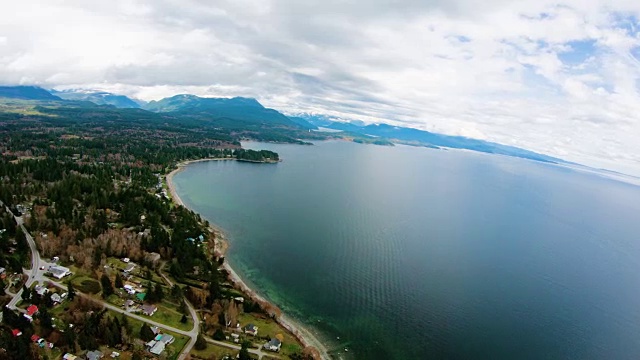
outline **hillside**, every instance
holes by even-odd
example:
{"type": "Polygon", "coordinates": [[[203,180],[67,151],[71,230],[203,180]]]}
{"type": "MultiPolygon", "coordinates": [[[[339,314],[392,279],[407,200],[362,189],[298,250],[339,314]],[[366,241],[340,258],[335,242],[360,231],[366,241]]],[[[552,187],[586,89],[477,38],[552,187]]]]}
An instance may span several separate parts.
{"type": "Polygon", "coordinates": [[[28,100],[62,100],[60,98],[43,89],[39,87],[33,86],[0,86],[0,98],[6,98],[28,100]]]}
{"type": "Polygon", "coordinates": [[[55,90],[51,93],[65,100],[72,100],[89,101],[99,105],[112,105],[119,108],[141,108],[140,104],[127,96],[98,91],[75,90],[55,91],[55,90]]]}
{"type": "Polygon", "coordinates": [[[144,108],[151,111],[163,113],[178,114],[194,118],[195,117],[205,121],[215,122],[219,126],[234,128],[243,127],[270,126],[285,127],[295,129],[306,129],[304,127],[288,118],[288,117],[275,110],[266,108],[260,104],[257,100],[250,98],[237,97],[233,98],[204,98],[193,95],[176,95],[162,100],[149,102],[144,108]]]}

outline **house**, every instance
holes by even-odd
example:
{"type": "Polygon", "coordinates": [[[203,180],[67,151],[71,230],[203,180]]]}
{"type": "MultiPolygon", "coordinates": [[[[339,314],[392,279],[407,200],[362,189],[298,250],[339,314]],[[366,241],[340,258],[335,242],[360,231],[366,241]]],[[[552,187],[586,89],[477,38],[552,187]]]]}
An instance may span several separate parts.
{"type": "Polygon", "coordinates": [[[157,262],[161,259],[161,255],[158,253],[152,252],[145,255],[145,261],[152,263],[156,263],[157,262]]]}
{"type": "Polygon", "coordinates": [[[258,327],[253,324],[249,324],[244,328],[244,332],[251,335],[256,336],[258,332],[258,327]]]}
{"type": "Polygon", "coordinates": [[[130,259],[128,258],[124,258],[121,260],[125,263],[129,263],[130,261],[130,259]]]}
{"type": "Polygon", "coordinates": [[[128,264],[124,270],[125,273],[128,273],[132,272],[135,268],[137,266],[133,263],[128,263],[128,264]]]}
{"type": "Polygon", "coordinates": [[[57,265],[53,265],[49,267],[49,271],[52,275],[54,277],[58,279],[61,279],[66,276],[70,274],[70,269],[62,266],[57,265]]]}
{"type": "Polygon", "coordinates": [[[236,333],[232,333],[231,336],[233,340],[233,342],[238,343],[239,343],[239,341],[240,335],[236,333]]]}
{"type": "Polygon", "coordinates": [[[30,305],[26,310],[26,314],[31,317],[33,317],[34,314],[38,313],[38,307],[35,305],[30,305]]]}
{"type": "Polygon", "coordinates": [[[36,285],[34,289],[38,295],[43,296],[49,291],[45,286],[37,285],[36,285]]]}
{"type": "Polygon", "coordinates": [[[136,304],[135,303],[133,300],[126,300],[124,304],[125,307],[127,308],[132,306],[136,304]]]}
{"type": "Polygon", "coordinates": [[[12,335],[15,337],[21,336],[22,334],[22,332],[18,329],[13,329],[12,331],[12,335]]]}
{"type": "Polygon", "coordinates": [[[132,285],[125,284],[123,287],[124,290],[130,295],[132,295],[136,293],[136,291],[132,285]]]}
{"type": "Polygon", "coordinates": [[[263,345],[263,348],[270,351],[277,352],[280,350],[282,344],[281,341],[275,338],[272,338],[271,340],[263,345]]]}
{"type": "Polygon", "coordinates": [[[62,302],[62,298],[59,294],[55,293],[51,296],[51,300],[55,303],[59,303],[58,304],[62,302]]]}
{"type": "Polygon", "coordinates": [[[158,342],[156,342],[153,347],[150,348],[149,351],[150,352],[155,355],[160,355],[165,349],[165,343],[160,341],[158,342]]]}
{"type": "Polygon", "coordinates": [[[139,301],[144,301],[144,299],[146,295],[146,293],[138,293],[137,292],[136,297],[139,301]]]}
{"type": "Polygon", "coordinates": [[[169,345],[175,341],[173,340],[175,340],[173,336],[168,334],[158,334],[155,339],[156,341],[163,342],[166,344],[164,345],[169,345]]]}
{"type": "Polygon", "coordinates": [[[72,354],[68,353],[64,354],[64,355],[62,359],[65,360],[76,360],[78,357],[72,354]]]}
{"type": "Polygon", "coordinates": [[[37,341],[41,338],[37,335],[35,334],[31,336],[31,341],[34,342],[39,342],[37,341]]]}
{"type": "Polygon", "coordinates": [[[141,306],[141,308],[144,315],[151,316],[153,316],[157,310],[157,308],[155,305],[145,304],[141,306]]]}
{"type": "Polygon", "coordinates": [[[86,355],[87,360],[98,360],[102,358],[103,357],[103,353],[97,350],[93,350],[95,351],[89,351],[86,355]]]}
{"type": "Polygon", "coordinates": [[[154,334],[154,335],[158,335],[160,332],[160,328],[156,327],[158,326],[153,326],[149,329],[151,329],[154,334]]]}

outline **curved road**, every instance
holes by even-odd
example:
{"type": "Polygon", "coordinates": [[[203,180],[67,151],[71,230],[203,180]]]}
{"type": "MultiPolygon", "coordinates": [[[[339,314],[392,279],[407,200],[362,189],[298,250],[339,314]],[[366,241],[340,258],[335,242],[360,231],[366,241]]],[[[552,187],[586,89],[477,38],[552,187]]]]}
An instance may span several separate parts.
{"type": "MultiPolygon", "coordinates": [[[[181,360],[185,359],[195,344],[200,328],[200,320],[191,304],[187,303],[194,325],[190,331],[181,330],[126,311],[118,307],[81,293],[77,292],[78,296],[84,297],[100,303],[106,308],[133,318],[172,332],[190,337],[190,341],[183,349],[177,359],[181,360]]],[[[56,286],[61,288],[67,291],[67,286],[44,276],[46,270],[40,270],[41,266],[47,267],[51,264],[41,259],[40,255],[32,236],[23,225],[23,219],[14,215],[15,220],[24,233],[31,251],[31,269],[25,269],[25,273],[29,276],[25,284],[28,288],[35,282],[50,282],[56,286]]],[[[16,309],[16,303],[21,300],[22,290],[21,288],[14,296],[7,305],[10,309],[16,309]]],[[[167,278],[163,276],[171,285],[172,283],[167,278]]],[[[5,208],[12,213],[8,207],[5,208]]]]}
{"type": "MultiPolygon", "coordinates": [[[[184,301],[188,308],[194,324],[191,333],[192,333],[190,342],[185,346],[178,359],[184,359],[191,350],[195,344],[200,328],[200,319],[191,303],[184,297],[184,301]]],[[[174,283],[161,271],[165,263],[163,262],[159,268],[159,272],[161,276],[167,283],[170,287],[174,287],[174,283]]]]}
{"type": "MultiPolygon", "coordinates": [[[[104,307],[110,310],[138,320],[178,334],[190,337],[190,341],[183,349],[177,359],[184,360],[193,348],[200,330],[200,320],[195,309],[189,301],[184,299],[193,321],[193,328],[189,331],[184,331],[133,313],[128,312],[121,308],[77,291],[77,295],[99,303],[104,307]]],[[[45,261],[41,258],[36,246],[34,239],[24,226],[22,217],[13,216],[24,233],[31,251],[31,269],[24,269],[25,273],[29,276],[25,284],[28,288],[35,282],[49,282],[60,288],[67,290],[67,286],[44,276],[46,270],[40,270],[40,267],[47,267],[54,264],[45,261]]],[[[205,336],[206,341],[217,345],[237,350],[240,350],[241,346],[214,340],[205,336]]],[[[15,305],[21,300],[22,290],[21,288],[9,302],[7,306],[12,309],[16,309],[15,305]]],[[[268,353],[259,348],[257,349],[249,349],[250,353],[257,355],[259,359],[266,355],[278,357],[273,353],[268,353]]],[[[174,283],[160,271],[160,275],[171,287],[174,283]]],[[[11,213],[10,208],[5,208],[11,213]]]]}

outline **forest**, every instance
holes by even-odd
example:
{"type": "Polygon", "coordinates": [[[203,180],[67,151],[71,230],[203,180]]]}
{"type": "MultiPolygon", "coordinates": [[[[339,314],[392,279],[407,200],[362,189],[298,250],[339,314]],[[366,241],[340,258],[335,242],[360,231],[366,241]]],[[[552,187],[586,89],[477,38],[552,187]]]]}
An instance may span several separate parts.
{"type": "MultiPolygon", "coordinates": [[[[62,264],[74,266],[94,279],[106,299],[123,281],[119,273],[115,277],[102,270],[107,267],[111,258],[128,258],[146,268],[148,303],[161,302],[166,294],[177,304],[184,297],[196,306],[213,314],[203,329],[213,334],[241,311],[277,313],[277,309],[266,309],[249,301],[239,306],[228,298],[238,295],[226,282],[226,276],[218,269],[224,259],[212,251],[216,236],[209,229],[209,224],[192,211],[174,204],[163,191],[164,176],[182,161],[209,158],[226,158],[255,162],[276,162],[280,160],[277,152],[242,149],[237,135],[225,131],[168,121],[155,114],[149,118],[137,116],[139,112],[97,108],[60,108],[36,107],[33,112],[22,114],[0,110],[0,200],[17,215],[22,215],[26,227],[33,236],[43,258],[59,257],[62,264]],[[152,279],[163,265],[167,273],[182,284],[169,289],[152,279]],[[149,260],[159,253],[160,261],[149,260]]],[[[31,324],[5,307],[0,333],[0,358],[36,359],[38,355],[26,336],[11,342],[11,329],[16,328],[26,333],[55,338],[56,344],[66,351],[94,348],[101,344],[127,348],[130,336],[140,337],[140,331],[126,324],[127,320],[107,313],[91,301],[75,299],[60,318],[78,325],[63,332],[53,328],[48,312],[52,305],[50,295],[41,297],[25,287],[22,300],[41,306],[40,316],[31,324]]],[[[30,259],[28,244],[12,216],[2,208],[0,212],[0,267],[20,274],[30,259]]],[[[8,296],[0,295],[0,306],[8,300],[8,296]]],[[[75,290],[73,284],[68,283],[70,293],[75,290]]]]}

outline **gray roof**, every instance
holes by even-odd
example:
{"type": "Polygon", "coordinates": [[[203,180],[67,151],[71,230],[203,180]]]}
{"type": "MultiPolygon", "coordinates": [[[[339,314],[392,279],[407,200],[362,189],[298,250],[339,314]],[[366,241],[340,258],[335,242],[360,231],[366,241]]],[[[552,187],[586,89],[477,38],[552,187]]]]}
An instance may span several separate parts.
{"type": "Polygon", "coordinates": [[[273,338],[268,342],[269,347],[270,346],[274,346],[276,347],[281,345],[281,341],[277,340],[279,339],[273,338]]]}
{"type": "Polygon", "coordinates": [[[149,350],[152,354],[159,355],[164,351],[165,347],[165,343],[161,341],[157,341],[159,342],[156,342],[150,350],[149,350]]]}
{"type": "Polygon", "coordinates": [[[174,341],[174,337],[172,335],[166,334],[162,334],[159,340],[157,340],[166,343],[164,344],[169,344],[173,342],[174,341]]]}
{"type": "Polygon", "coordinates": [[[149,305],[145,304],[146,305],[142,305],[141,310],[142,308],[143,313],[148,314],[150,314],[156,311],[157,309],[157,307],[153,305],[149,305]]]}
{"type": "Polygon", "coordinates": [[[97,350],[93,350],[95,351],[89,351],[86,355],[87,359],[90,360],[97,360],[103,357],[103,353],[97,350]]]}

